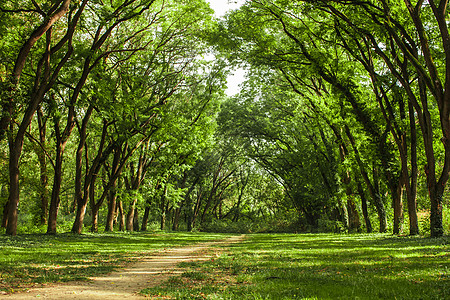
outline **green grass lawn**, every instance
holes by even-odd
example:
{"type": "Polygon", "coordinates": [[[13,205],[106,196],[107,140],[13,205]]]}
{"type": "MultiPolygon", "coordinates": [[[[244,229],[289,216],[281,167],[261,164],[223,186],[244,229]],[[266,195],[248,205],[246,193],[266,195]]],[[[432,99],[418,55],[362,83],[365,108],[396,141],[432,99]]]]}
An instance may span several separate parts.
{"type": "Polygon", "coordinates": [[[220,234],[178,233],[171,234],[158,233],[112,233],[108,234],[86,234],[82,235],[60,234],[54,236],[42,235],[20,235],[15,237],[0,235],[0,290],[11,292],[25,289],[36,284],[51,282],[77,280],[84,280],[88,277],[107,273],[136,259],[142,253],[154,252],[163,249],[225,238],[227,236],[220,234]]]}
{"type": "Polygon", "coordinates": [[[161,286],[142,290],[143,294],[150,295],[158,299],[338,299],[450,299],[449,256],[448,237],[436,239],[417,237],[398,237],[376,234],[372,235],[292,234],[250,234],[247,240],[240,244],[233,245],[219,256],[206,262],[183,263],[184,271],[180,276],[173,277],[161,286]]]}

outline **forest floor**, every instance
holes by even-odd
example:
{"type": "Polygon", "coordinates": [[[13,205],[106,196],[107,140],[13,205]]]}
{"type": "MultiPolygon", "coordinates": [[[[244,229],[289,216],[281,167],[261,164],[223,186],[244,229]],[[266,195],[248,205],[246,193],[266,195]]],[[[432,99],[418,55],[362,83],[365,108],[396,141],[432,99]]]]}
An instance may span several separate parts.
{"type": "Polygon", "coordinates": [[[221,241],[208,242],[175,248],[167,249],[157,254],[138,258],[138,261],[127,267],[104,276],[92,277],[87,281],[77,281],[73,282],[49,284],[43,287],[29,289],[25,292],[6,295],[0,295],[0,298],[9,299],[117,299],[121,298],[132,299],[141,299],[150,298],[139,294],[142,289],[156,286],[173,276],[183,272],[177,265],[183,262],[201,261],[211,259],[212,256],[216,256],[222,249],[215,247],[211,252],[212,246],[223,246],[241,241],[246,237],[243,235],[231,237],[221,241]]]}

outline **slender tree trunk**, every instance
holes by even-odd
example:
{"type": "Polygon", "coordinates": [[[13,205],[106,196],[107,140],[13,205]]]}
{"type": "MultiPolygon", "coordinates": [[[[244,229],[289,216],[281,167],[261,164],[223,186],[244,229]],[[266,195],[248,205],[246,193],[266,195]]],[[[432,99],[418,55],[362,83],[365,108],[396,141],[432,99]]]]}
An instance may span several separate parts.
{"type": "Polygon", "coordinates": [[[179,226],[179,222],[181,213],[181,207],[179,207],[175,209],[174,214],[172,230],[174,231],[178,231],[179,226]]]}
{"type": "Polygon", "coordinates": [[[123,205],[122,201],[118,201],[119,213],[119,231],[124,231],[126,229],[125,222],[125,216],[124,212],[123,205]]]}
{"type": "Polygon", "coordinates": [[[61,141],[57,138],[56,156],[55,163],[54,178],[52,190],[51,199],[49,210],[49,214],[47,230],[47,234],[56,234],[57,230],[57,218],[60,202],[60,194],[62,179],[62,162],[64,149],[66,143],[61,141]]]}
{"type": "Polygon", "coordinates": [[[150,207],[151,206],[146,206],[145,208],[142,222],[141,231],[147,231],[147,226],[149,217],[150,207]]]}
{"type": "Polygon", "coordinates": [[[346,125],[345,129],[347,136],[349,139],[355,154],[355,158],[357,162],[362,176],[372,198],[377,211],[380,226],[379,231],[383,233],[387,231],[386,214],[385,207],[382,201],[378,186],[378,173],[375,165],[372,170],[373,172],[373,184],[371,182],[367,172],[365,169],[360,157],[353,135],[351,133],[350,129],[346,125]]]}
{"type": "Polygon", "coordinates": [[[139,212],[137,206],[134,210],[133,223],[133,230],[137,232],[138,230],[139,232],[139,212]]]}
{"type": "Polygon", "coordinates": [[[3,208],[3,214],[1,227],[4,228],[8,227],[7,226],[8,219],[8,215],[9,201],[7,200],[4,205],[3,208]]]}
{"type": "Polygon", "coordinates": [[[374,182],[372,191],[369,187],[369,192],[370,192],[377,212],[379,220],[379,232],[384,234],[387,230],[387,222],[385,206],[384,205],[383,200],[381,197],[379,185],[378,171],[376,167],[377,166],[373,166],[372,172],[373,174],[373,182],[374,182]]]}
{"type": "Polygon", "coordinates": [[[9,170],[10,185],[9,194],[8,207],[7,211],[8,213],[8,217],[6,229],[6,233],[10,235],[17,235],[17,212],[19,201],[19,195],[20,191],[19,182],[19,161],[20,155],[22,148],[22,143],[11,142],[10,147],[9,170]]]}
{"type": "MultiPolygon", "coordinates": [[[[48,181],[47,162],[45,154],[43,149],[36,145],[36,153],[38,157],[40,172],[40,188],[39,192],[40,214],[40,221],[41,225],[47,224],[48,210],[48,181]]],[[[38,119],[39,137],[39,141],[42,147],[44,147],[46,143],[46,122],[43,116],[42,110],[40,107],[37,112],[38,119]]]]}
{"type": "Polygon", "coordinates": [[[113,182],[110,183],[111,187],[108,192],[108,211],[106,223],[105,231],[113,231],[114,219],[115,214],[116,210],[116,201],[117,197],[116,194],[116,190],[118,178],[117,173],[119,169],[119,164],[121,153],[120,148],[115,147],[114,152],[113,165],[111,169],[111,173],[109,176],[109,180],[113,182]]]}
{"type": "Polygon", "coordinates": [[[115,183],[114,183],[110,192],[109,190],[108,197],[108,211],[105,229],[106,232],[112,232],[114,229],[114,223],[116,211],[117,211],[116,206],[116,200],[117,198],[115,188],[117,184],[115,183]]]}
{"type": "Polygon", "coordinates": [[[198,215],[199,211],[200,211],[200,207],[202,196],[203,193],[200,191],[198,191],[197,195],[197,199],[194,210],[192,220],[192,228],[195,228],[198,215]]]}
{"type": "Polygon", "coordinates": [[[417,162],[417,136],[413,105],[409,101],[408,107],[409,111],[410,125],[410,131],[411,135],[410,140],[410,146],[411,152],[410,156],[411,172],[411,179],[405,178],[406,182],[406,186],[407,202],[409,221],[410,235],[419,235],[419,230],[417,212],[417,205],[416,201],[417,189],[418,169],[417,162]]]}
{"type": "Polygon", "coordinates": [[[137,199],[134,199],[130,204],[128,213],[126,219],[126,230],[129,231],[133,231],[133,223],[135,211],[135,206],[137,202],[137,199]]]}
{"type": "Polygon", "coordinates": [[[166,212],[165,210],[161,213],[160,220],[160,230],[164,230],[165,229],[166,219],[166,212]]]}
{"type": "Polygon", "coordinates": [[[363,214],[366,226],[366,229],[367,233],[371,233],[373,231],[370,219],[368,212],[367,205],[367,199],[361,184],[362,183],[358,182],[358,192],[360,196],[361,199],[362,209],[363,214]]]}
{"type": "Polygon", "coordinates": [[[403,216],[403,207],[402,198],[403,190],[401,186],[400,185],[396,187],[392,187],[391,192],[393,200],[394,215],[393,234],[399,234],[402,232],[403,216]]]}
{"type": "Polygon", "coordinates": [[[163,230],[165,229],[166,217],[165,198],[166,186],[164,190],[164,191],[161,197],[160,204],[160,212],[161,210],[160,219],[160,229],[163,230]]]}
{"type": "Polygon", "coordinates": [[[349,217],[349,230],[350,232],[357,231],[355,232],[360,232],[360,227],[361,225],[358,211],[355,203],[352,197],[347,197],[347,209],[349,217]]]}

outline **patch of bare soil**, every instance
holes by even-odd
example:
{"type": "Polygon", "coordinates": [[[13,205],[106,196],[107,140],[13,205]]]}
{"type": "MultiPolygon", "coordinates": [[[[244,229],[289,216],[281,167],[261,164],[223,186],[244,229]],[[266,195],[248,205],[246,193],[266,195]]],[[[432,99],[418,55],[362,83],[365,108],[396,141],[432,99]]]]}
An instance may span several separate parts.
{"type": "Polygon", "coordinates": [[[234,236],[225,240],[220,241],[197,244],[180,248],[167,249],[157,255],[148,256],[140,258],[139,261],[128,267],[101,277],[94,277],[87,281],[62,283],[38,288],[34,288],[22,293],[6,295],[0,295],[0,298],[9,299],[117,299],[121,298],[130,299],[145,299],[146,297],[138,294],[142,289],[156,286],[165,281],[172,275],[181,271],[177,270],[177,265],[182,262],[206,260],[212,257],[206,255],[206,249],[214,245],[225,245],[238,242],[244,239],[244,235],[239,236],[234,236]]]}

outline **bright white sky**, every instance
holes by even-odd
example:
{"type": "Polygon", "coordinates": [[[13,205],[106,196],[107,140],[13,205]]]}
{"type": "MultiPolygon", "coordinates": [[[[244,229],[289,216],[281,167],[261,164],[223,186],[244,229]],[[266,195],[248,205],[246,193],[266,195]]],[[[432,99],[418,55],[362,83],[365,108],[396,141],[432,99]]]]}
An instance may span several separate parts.
{"type": "Polygon", "coordinates": [[[215,15],[216,17],[220,17],[224,15],[228,10],[235,9],[239,8],[244,2],[245,4],[245,0],[205,0],[210,3],[211,9],[212,7],[215,11],[215,15]]]}
{"type": "MultiPolygon", "coordinates": [[[[240,7],[246,0],[207,0],[210,4],[211,8],[215,10],[215,17],[221,17],[229,10],[236,9],[240,7]]],[[[240,89],[238,85],[244,81],[246,72],[242,69],[239,69],[232,71],[232,75],[229,76],[227,80],[227,90],[225,91],[228,96],[232,96],[238,93],[240,89]]]]}

